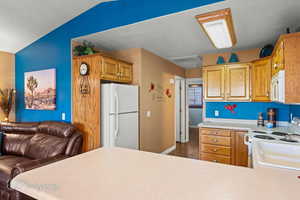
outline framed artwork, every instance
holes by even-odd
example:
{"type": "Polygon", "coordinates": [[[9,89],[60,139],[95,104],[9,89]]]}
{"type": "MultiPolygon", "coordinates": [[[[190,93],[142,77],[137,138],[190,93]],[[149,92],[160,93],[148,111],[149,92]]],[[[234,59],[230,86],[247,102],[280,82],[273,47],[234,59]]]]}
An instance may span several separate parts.
{"type": "Polygon", "coordinates": [[[24,75],[25,80],[24,81],[24,85],[25,89],[24,93],[25,103],[25,109],[38,110],[55,110],[56,108],[56,70],[54,69],[48,69],[46,70],[34,71],[30,72],[26,72],[24,75]]]}

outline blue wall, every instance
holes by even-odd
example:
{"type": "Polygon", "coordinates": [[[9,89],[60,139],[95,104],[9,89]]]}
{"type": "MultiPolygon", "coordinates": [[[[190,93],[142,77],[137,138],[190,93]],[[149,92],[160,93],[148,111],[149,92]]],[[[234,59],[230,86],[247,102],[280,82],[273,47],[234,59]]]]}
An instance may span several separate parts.
{"type": "Polygon", "coordinates": [[[248,103],[250,102],[207,102],[206,105],[206,116],[207,118],[220,118],[239,119],[256,120],[259,112],[263,112],[264,117],[266,120],[266,113],[268,108],[276,108],[277,110],[277,120],[280,121],[288,121],[290,120],[290,116],[291,112],[294,116],[299,116],[300,118],[300,106],[296,105],[289,105],[277,103],[272,103],[254,102],[248,103]],[[232,113],[228,110],[223,107],[228,104],[232,105],[235,104],[238,106],[234,109],[236,113],[232,113]],[[214,111],[217,109],[220,113],[219,117],[214,117],[214,111]]]}
{"type": "Polygon", "coordinates": [[[62,112],[66,112],[66,121],[71,121],[71,52],[70,45],[71,39],[77,37],[121,26],[130,24],[152,18],[201,6],[220,1],[222,0],[121,0],[117,1],[100,4],[91,9],[56,29],[27,47],[23,49],[16,54],[16,88],[17,92],[16,103],[16,117],[18,121],[60,120],[62,112]],[[54,111],[37,111],[24,109],[24,72],[46,69],[56,67],[57,77],[57,109],[54,111]]]}

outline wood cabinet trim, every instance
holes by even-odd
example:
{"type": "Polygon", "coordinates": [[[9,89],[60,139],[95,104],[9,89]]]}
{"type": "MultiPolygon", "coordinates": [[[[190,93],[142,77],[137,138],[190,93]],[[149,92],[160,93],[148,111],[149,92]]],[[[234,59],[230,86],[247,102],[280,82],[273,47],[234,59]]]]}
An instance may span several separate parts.
{"type": "Polygon", "coordinates": [[[253,62],[252,68],[251,71],[252,71],[251,75],[252,97],[252,101],[257,102],[268,102],[270,101],[271,91],[271,79],[272,75],[271,72],[272,68],[271,63],[271,57],[267,57],[267,58],[260,59],[253,62]]]}
{"type": "Polygon", "coordinates": [[[242,166],[248,166],[248,148],[243,142],[243,137],[247,132],[241,130],[237,130],[213,128],[199,128],[199,153],[200,159],[211,161],[215,160],[218,158],[223,158],[219,160],[222,163],[235,165],[242,166]],[[216,131],[223,131],[228,136],[217,136],[210,133],[216,131]],[[211,142],[210,138],[211,139],[221,139],[226,142],[217,143],[211,142]],[[225,163],[223,159],[227,160],[225,163]]]}

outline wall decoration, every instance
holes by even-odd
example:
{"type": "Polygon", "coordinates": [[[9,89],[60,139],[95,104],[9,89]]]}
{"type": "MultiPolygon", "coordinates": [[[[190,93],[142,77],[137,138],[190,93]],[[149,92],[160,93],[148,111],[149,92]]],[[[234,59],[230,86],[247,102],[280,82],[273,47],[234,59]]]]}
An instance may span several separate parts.
{"type": "Polygon", "coordinates": [[[155,88],[155,84],[153,83],[150,84],[149,92],[152,92],[155,88]]]}
{"type": "Polygon", "coordinates": [[[164,91],[163,86],[162,86],[159,84],[158,84],[151,82],[150,87],[148,91],[150,93],[151,93],[152,100],[158,102],[163,102],[164,100],[164,96],[165,92],[164,91]]]}
{"type": "Polygon", "coordinates": [[[172,94],[171,89],[166,89],[165,95],[166,93],[167,97],[171,98],[172,96],[172,94]]]}
{"type": "Polygon", "coordinates": [[[233,110],[238,106],[235,104],[232,105],[228,104],[223,107],[228,110],[232,113],[235,114],[233,113],[237,113],[233,110]]]}
{"type": "Polygon", "coordinates": [[[88,76],[85,76],[81,78],[80,83],[80,92],[81,94],[86,95],[90,94],[90,86],[88,78],[88,76]]]}
{"type": "Polygon", "coordinates": [[[9,121],[9,115],[11,111],[12,107],[13,106],[15,97],[16,91],[15,89],[0,89],[0,107],[2,111],[4,114],[4,121],[7,122],[9,121]]]}
{"type": "Polygon", "coordinates": [[[232,53],[229,60],[229,63],[239,62],[239,61],[238,57],[236,53],[232,53]]]}
{"type": "Polygon", "coordinates": [[[225,60],[223,56],[219,56],[217,60],[217,64],[225,64],[225,60]]]}
{"type": "Polygon", "coordinates": [[[24,96],[25,100],[25,109],[40,110],[55,110],[56,108],[56,70],[54,69],[47,69],[49,70],[34,71],[25,73],[24,88],[25,92],[24,96]]]}

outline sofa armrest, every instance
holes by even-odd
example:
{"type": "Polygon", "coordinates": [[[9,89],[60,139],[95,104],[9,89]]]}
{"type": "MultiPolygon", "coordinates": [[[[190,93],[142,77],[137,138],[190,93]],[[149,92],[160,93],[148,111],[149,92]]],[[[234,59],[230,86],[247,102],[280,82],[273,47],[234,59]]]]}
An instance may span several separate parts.
{"type": "Polygon", "coordinates": [[[13,178],[18,175],[24,172],[37,168],[53,163],[64,159],[69,158],[69,156],[63,155],[59,155],[51,158],[42,159],[32,160],[29,161],[16,164],[16,165],[12,170],[11,174],[11,178],[13,178]]]}

